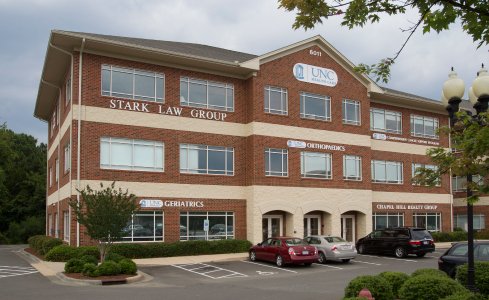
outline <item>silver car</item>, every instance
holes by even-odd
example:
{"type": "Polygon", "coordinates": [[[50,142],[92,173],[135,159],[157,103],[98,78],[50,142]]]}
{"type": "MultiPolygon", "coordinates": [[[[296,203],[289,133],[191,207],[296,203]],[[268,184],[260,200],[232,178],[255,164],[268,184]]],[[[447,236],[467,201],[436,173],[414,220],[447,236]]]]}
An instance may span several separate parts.
{"type": "Polygon", "coordinates": [[[345,263],[349,262],[350,260],[355,258],[357,254],[354,244],[347,241],[340,237],[335,236],[323,235],[315,235],[304,238],[308,243],[317,247],[318,251],[318,263],[324,263],[328,260],[340,260],[345,263]]]}

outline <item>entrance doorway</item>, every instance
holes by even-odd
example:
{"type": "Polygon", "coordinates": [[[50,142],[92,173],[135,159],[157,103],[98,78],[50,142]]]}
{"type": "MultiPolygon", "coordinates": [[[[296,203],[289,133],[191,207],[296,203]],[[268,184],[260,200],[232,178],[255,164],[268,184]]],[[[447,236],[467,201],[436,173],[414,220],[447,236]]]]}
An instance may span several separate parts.
{"type": "Polygon", "coordinates": [[[350,242],[355,242],[355,216],[353,215],[342,215],[341,218],[341,237],[346,240],[350,242]]]}
{"type": "Polygon", "coordinates": [[[304,237],[306,237],[312,235],[317,235],[321,234],[321,229],[320,231],[321,225],[321,220],[319,215],[305,215],[304,218],[304,237]]]}
{"type": "Polygon", "coordinates": [[[264,215],[262,219],[262,225],[263,239],[261,240],[266,240],[267,238],[281,236],[283,235],[283,230],[282,232],[283,224],[283,217],[280,215],[264,215]]]}

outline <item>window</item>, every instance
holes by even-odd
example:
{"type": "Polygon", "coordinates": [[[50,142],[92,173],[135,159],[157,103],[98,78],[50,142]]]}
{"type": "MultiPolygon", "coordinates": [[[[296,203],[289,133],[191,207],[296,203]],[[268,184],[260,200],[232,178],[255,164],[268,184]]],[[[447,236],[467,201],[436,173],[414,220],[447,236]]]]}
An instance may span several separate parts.
{"type": "Polygon", "coordinates": [[[360,102],[355,100],[343,99],[342,105],[343,111],[343,123],[345,124],[356,125],[360,125],[360,102]]]}
{"type": "Polygon", "coordinates": [[[234,212],[180,212],[180,240],[184,241],[189,240],[211,240],[230,239],[234,239],[234,212]],[[208,231],[204,231],[204,224],[205,220],[208,220],[208,231]]]}
{"type": "Polygon", "coordinates": [[[302,152],[301,153],[301,176],[308,178],[313,178],[332,179],[332,155],[328,153],[302,152]]]}
{"type": "Polygon", "coordinates": [[[286,149],[282,149],[266,148],[265,151],[265,176],[275,176],[288,177],[288,152],[286,149]]]}
{"type": "Polygon", "coordinates": [[[48,231],[47,235],[51,236],[55,236],[54,235],[53,221],[52,214],[48,214],[48,231]]]}
{"type": "Polygon", "coordinates": [[[55,223],[55,237],[58,238],[59,238],[59,216],[56,212],[54,215],[55,223]]]}
{"type": "Polygon", "coordinates": [[[123,230],[123,234],[122,241],[125,242],[150,241],[163,241],[163,213],[160,211],[140,211],[132,215],[131,221],[128,222],[126,226],[123,230]]]}
{"type": "Polygon", "coordinates": [[[65,105],[69,105],[67,104],[71,101],[72,95],[71,82],[71,78],[72,77],[68,78],[66,83],[65,90],[65,105]]]}
{"type": "Polygon", "coordinates": [[[52,167],[49,167],[49,186],[51,187],[53,183],[53,178],[52,167]]]}
{"type": "Polygon", "coordinates": [[[374,108],[370,108],[370,126],[371,130],[376,131],[391,132],[389,133],[402,134],[402,113],[398,112],[374,108]]]}
{"type": "Polygon", "coordinates": [[[380,230],[386,228],[399,227],[403,227],[404,225],[404,214],[402,213],[375,213],[372,215],[373,223],[373,230],[380,230]]]}
{"type": "Polygon", "coordinates": [[[185,144],[180,144],[180,172],[183,173],[208,174],[219,175],[227,175],[231,176],[234,175],[234,148],[230,147],[185,144]]]}
{"type": "MultiPolygon", "coordinates": [[[[412,163],[412,177],[414,178],[417,174],[417,169],[421,168],[437,171],[438,167],[434,165],[423,164],[417,163],[412,163]]],[[[436,186],[440,186],[441,184],[440,178],[439,177],[436,183],[436,186]]],[[[413,181],[413,185],[417,185],[414,183],[413,181]]]]}
{"type": "Polygon", "coordinates": [[[164,98],[164,74],[157,73],[138,70],[130,68],[124,68],[107,65],[102,65],[102,95],[116,97],[138,100],[152,101],[159,102],[163,102],[164,98]]]}
{"type": "Polygon", "coordinates": [[[55,128],[56,128],[57,113],[57,109],[55,109],[51,118],[51,119],[50,123],[51,127],[50,133],[51,137],[53,136],[55,128]]]}
{"type": "MultiPolygon", "coordinates": [[[[466,176],[453,176],[452,179],[452,192],[465,192],[466,190],[467,180],[466,176]]],[[[482,176],[478,175],[472,175],[472,182],[477,183],[482,186],[484,183],[482,176]]]]}
{"type": "Polygon", "coordinates": [[[438,130],[439,123],[437,118],[415,115],[411,115],[411,135],[413,136],[427,138],[438,139],[437,129],[438,130]]]}
{"type": "Polygon", "coordinates": [[[70,241],[70,220],[69,211],[64,211],[63,214],[63,239],[68,242],[70,241]]]}
{"type": "Polygon", "coordinates": [[[320,120],[330,121],[331,119],[330,101],[330,97],[319,95],[302,92],[300,94],[300,107],[301,111],[300,114],[301,118],[315,119],[320,120]]]}
{"type": "Polygon", "coordinates": [[[70,170],[71,166],[71,156],[70,143],[68,143],[64,148],[64,173],[66,173],[70,170]]]}
{"type": "Polygon", "coordinates": [[[164,144],[161,142],[108,137],[102,137],[101,140],[100,163],[101,168],[106,169],[132,170],[143,171],[152,171],[163,172],[164,144]]]}
{"type": "Polygon", "coordinates": [[[284,115],[288,115],[288,104],[287,89],[278,87],[265,86],[264,97],[265,111],[266,113],[284,115]]]}
{"type": "Polygon", "coordinates": [[[441,229],[441,213],[414,213],[413,216],[413,226],[416,227],[423,228],[429,231],[440,231],[441,229]]]}
{"type": "Polygon", "coordinates": [[[372,178],[372,182],[381,183],[388,183],[403,184],[403,166],[402,162],[388,161],[376,160],[372,160],[371,165],[372,178]]]}
{"type": "Polygon", "coordinates": [[[59,180],[59,160],[60,159],[56,158],[55,163],[55,182],[58,182],[59,180]]]}
{"type": "MultiPolygon", "coordinates": [[[[481,214],[474,214],[473,217],[473,229],[476,230],[481,230],[485,229],[485,215],[481,214]]],[[[454,215],[454,222],[455,228],[460,228],[466,231],[467,231],[467,215],[454,215]]]]}
{"type": "Polygon", "coordinates": [[[232,84],[214,82],[210,81],[194,79],[186,77],[181,77],[180,82],[180,104],[183,106],[212,109],[226,111],[234,111],[234,88],[232,84]]]}
{"type": "Polygon", "coordinates": [[[362,179],[362,171],[361,164],[362,166],[361,158],[360,156],[350,155],[344,155],[343,158],[343,179],[348,180],[352,180],[361,181],[362,179]]]}

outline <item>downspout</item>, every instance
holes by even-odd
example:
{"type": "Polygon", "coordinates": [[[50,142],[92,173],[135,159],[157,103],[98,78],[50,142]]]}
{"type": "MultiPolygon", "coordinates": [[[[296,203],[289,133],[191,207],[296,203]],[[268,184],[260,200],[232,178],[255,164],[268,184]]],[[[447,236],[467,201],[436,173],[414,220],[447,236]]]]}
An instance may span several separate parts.
{"type": "MultiPolygon", "coordinates": [[[[81,160],[80,156],[81,148],[81,111],[82,107],[81,106],[82,100],[81,98],[82,94],[81,90],[82,80],[82,69],[83,57],[82,57],[85,44],[85,38],[83,38],[79,54],[79,67],[78,90],[78,117],[77,140],[77,204],[80,205],[80,193],[78,190],[81,188],[80,183],[80,170],[81,160]]],[[[80,225],[77,221],[77,247],[81,246],[80,245],[80,225]]]]}
{"type": "MultiPolygon", "coordinates": [[[[450,232],[452,232],[454,228],[454,222],[453,224],[454,219],[453,212],[453,199],[454,201],[453,195],[452,176],[452,171],[450,168],[449,175],[449,183],[450,203],[450,212],[451,228],[450,232]]],[[[448,139],[449,147],[450,151],[452,151],[451,142],[451,134],[448,135],[448,139]]],[[[449,119],[448,125],[451,130],[451,126],[450,121],[449,119]]]]}

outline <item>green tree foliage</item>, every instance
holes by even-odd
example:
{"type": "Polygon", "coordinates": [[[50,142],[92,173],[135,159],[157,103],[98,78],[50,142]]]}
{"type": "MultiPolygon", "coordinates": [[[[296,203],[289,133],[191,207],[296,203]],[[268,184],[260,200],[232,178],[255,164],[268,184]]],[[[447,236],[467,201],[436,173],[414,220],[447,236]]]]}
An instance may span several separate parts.
{"type": "Polygon", "coordinates": [[[481,1],[467,0],[443,0],[439,1],[425,0],[403,0],[399,1],[377,0],[284,0],[279,0],[279,8],[283,8],[289,11],[296,11],[295,23],[291,26],[295,29],[302,28],[306,30],[314,28],[316,24],[321,23],[331,17],[342,17],[341,25],[349,28],[362,27],[366,24],[380,22],[382,17],[389,15],[397,15],[406,14],[407,10],[415,10],[418,14],[418,18],[411,27],[401,30],[408,33],[407,39],[395,56],[382,59],[379,63],[370,65],[361,64],[357,67],[358,71],[376,76],[377,81],[381,80],[387,82],[390,76],[390,67],[395,61],[413,34],[421,26],[424,34],[431,31],[441,32],[448,29],[451,24],[460,24],[463,30],[473,38],[474,42],[478,42],[478,47],[489,44],[489,2],[485,0],[481,1]]]}
{"type": "Polygon", "coordinates": [[[105,261],[105,257],[113,242],[121,239],[123,235],[123,229],[131,219],[132,213],[137,210],[137,206],[135,202],[136,198],[135,194],[129,194],[128,189],[124,192],[121,188],[115,189],[115,181],[108,187],[104,188],[103,183],[100,184],[100,190],[94,190],[87,185],[85,189],[79,191],[81,195],[81,201],[73,200],[69,203],[80,224],[86,227],[88,235],[93,239],[100,241],[98,246],[100,253],[101,262],[105,261]]]}
{"type": "Polygon", "coordinates": [[[13,131],[8,129],[6,123],[0,126],[0,232],[3,232],[6,236],[13,235],[6,232],[9,227],[18,232],[24,225],[29,225],[29,230],[24,230],[21,238],[16,237],[10,242],[26,242],[26,234],[36,234],[44,231],[45,207],[46,183],[46,154],[47,148],[45,144],[38,144],[36,139],[30,135],[14,133],[13,131]],[[23,222],[28,222],[23,225],[23,222]]]}
{"type": "MultiPolygon", "coordinates": [[[[423,168],[417,169],[417,173],[413,180],[419,184],[434,186],[442,174],[451,174],[454,176],[466,176],[470,174],[478,174],[483,178],[487,178],[489,174],[489,113],[482,113],[475,119],[463,111],[456,114],[457,121],[452,128],[445,127],[440,129],[441,134],[450,135],[452,148],[457,150],[453,151],[442,147],[432,148],[427,151],[428,155],[437,167],[438,166],[437,170],[431,170],[423,168]]],[[[473,195],[467,200],[472,204],[478,200],[480,195],[489,193],[489,183],[483,179],[477,182],[473,182],[468,186],[473,190],[473,195]]]]}

